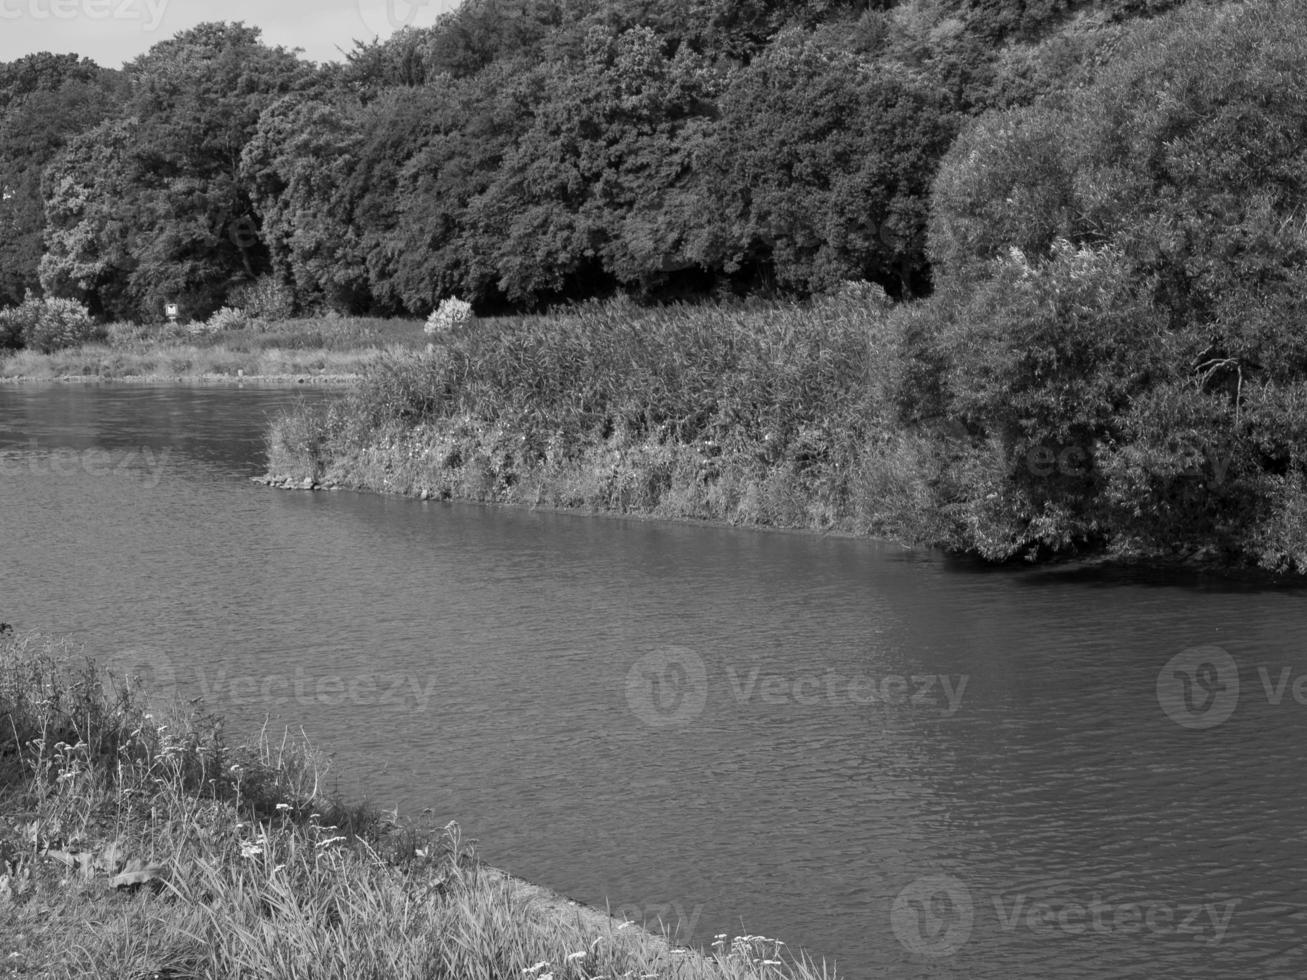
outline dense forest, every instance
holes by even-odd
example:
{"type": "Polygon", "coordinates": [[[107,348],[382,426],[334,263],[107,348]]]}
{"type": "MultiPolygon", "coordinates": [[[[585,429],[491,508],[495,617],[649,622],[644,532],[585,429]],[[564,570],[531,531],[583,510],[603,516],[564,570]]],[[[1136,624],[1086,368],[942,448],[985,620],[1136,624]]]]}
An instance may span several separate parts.
{"type": "MultiPolygon", "coordinates": [[[[71,56],[37,55],[0,67],[0,303],[19,302],[27,291],[84,302],[100,319],[156,320],[172,298],[192,317],[257,301],[286,311],[424,315],[451,295],[487,314],[618,296],[627,312],[560,324],[552,337],[487,325],[451,342],[444,353],[373,377],[368,421],[312,434],[310,455],[345,456],[427,424],[544,443],[576,420],[574,451],[599,458],[619,438],[661,454],[715,447],[697,486],[716,488],[716,503],[686,514],[731,519],[782,475],[794,498],[826,501],[822,516],[762,508],[742,519],[884,532],[998,559],[1103,550],[1307,568],[1307,6],[1282,0],[863,0],[859,2],[470,0],[431,27],[356,45],[342,64],[310,65],[242,25],[206,24],[160,44],[116,73],[71,56]],[[786,323],[725,314],[736,298],[764,296],[784,306],[786,323]],[[699,321],[645,315],[666,301],[717,301],[699,321]],[[547,401],[566,376],[590,394],[547,401]],[[710,377],[685,357],[690,347],[714,366],[710,377]],[[739,491],[720,491],[734,464],[739,491]],[[687,383],[674,412],[667,392],[687,383]]],[[[682,477],[669,474],[641,507],[656,512],[682,477]]],[[[542,449],[495,470],[524,472],[549,455],[542,449]]]]}
{"type": "Polygon", "coordinates": [[[404,29],[386,41],[355,42],[343,64],[313,64],[262,42],[256,27],[208,23],[159,44],[117,72],[71,55],[37,54],[0,67],[0,306],[20,301],[27,290],[79,299],[106,319],[157,319],[165,299],[202,318],[263,275],[290,292],[297,311],[425,315],[442,296],[457,294],[487,311],[625,292],[648,299],[819,292],[845,280],[870,280],[897,298],[926,295],[933,281],[927,241],[932,179],[955,137],[971,116],[1048,99],[1089,79],[1136,18],[1174,5],[1178,0],[817,0],[672,0],[658,4],[588,0],[470,0],[428,29],[404,29]]]}

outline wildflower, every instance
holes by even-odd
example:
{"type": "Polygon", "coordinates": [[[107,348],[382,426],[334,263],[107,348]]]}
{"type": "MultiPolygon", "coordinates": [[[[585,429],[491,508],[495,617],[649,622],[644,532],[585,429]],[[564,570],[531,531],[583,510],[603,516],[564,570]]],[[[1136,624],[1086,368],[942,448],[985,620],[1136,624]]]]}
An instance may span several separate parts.
{"type": "Polygon", "coordinates": [[[279,811],[288,811],[292,809],[290,805],[286,803],[278,803],[275,808],[279,811]]]}
{"type": "Polygon", "coordinates": [[[241,857],[244,859],[251,859],[263,854],[263,849],[261,845],[243,841],[241,844],[241,857]]]}
{"type": "Polygon", "coordinates": [[[585,958],[589,954],[584,950],[579,951],[568,954],[566,960],[570,962],[585,958]]]}
{"type": "Polygon", "coordinates": [[[317,841],[316,847],[323,848],[333,845],[333,844],[347,839],[343,836],[334,836],[318,842],[317,841]]]}
{"type": "Polygon", "coordinates": [[[549,966],[549,961],[540,961],[532,966],[524,969],[522,973],[532,975],[544,968],[549,966]]]}
{"type": "Polygon", "coordinates": [[[471,304],[453,297],[449,297],[442,301],[439,307],[430,314],[424,329],[427,335],[432,336],[448,332],[456,328],[468,325],[472,319],[472,309],[471,304]]]}

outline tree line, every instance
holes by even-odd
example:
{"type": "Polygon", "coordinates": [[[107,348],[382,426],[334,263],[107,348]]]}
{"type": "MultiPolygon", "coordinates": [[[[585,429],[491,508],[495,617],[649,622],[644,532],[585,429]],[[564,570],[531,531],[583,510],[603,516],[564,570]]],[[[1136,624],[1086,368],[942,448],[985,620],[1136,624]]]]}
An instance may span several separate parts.
{"type": "Polygon", "coordinates": [[[622,292],[650,300],[752,294],[812,295],[847,280],[871,280],[902,299],[929,294],[935,276],[927,244],[932,182],[945,155],[968,120],[989,110],[1024,105],[1084,81],[1135,19],[1175,5],[1173,0],[882,0],[677,0],[652,6],[632,0],[469,0],[428,29],[403,29],[385,41],[357,41],[342,63],[309,63],[241,23],[207,23],[162,42],[116,71],[72,55],[39,53],[0,67],[0,306],[20,301],[28,291],[80,300],[101,318],[155,320],[171,299],[203,318],[243,285],[273,279],[302,311],[425,315],[443,296],[458,295],[485,309],[520,308],[622,292]],[[1092,31],[1067,28],[1092,8],[1092,31]]]}

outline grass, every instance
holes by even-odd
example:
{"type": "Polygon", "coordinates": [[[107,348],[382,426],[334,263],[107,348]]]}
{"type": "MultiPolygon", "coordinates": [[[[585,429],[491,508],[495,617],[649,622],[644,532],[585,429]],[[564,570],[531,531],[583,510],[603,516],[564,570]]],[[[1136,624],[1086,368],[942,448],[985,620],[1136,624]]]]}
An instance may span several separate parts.
{"type": "Polygon", "coordinates": [[[272,322],[261,327],[196,334],[181,326],[108,325],[108,340],[46,354],[23,350],[0,356],[0,379],[55,380],[71,378],[116,379],[137,378],[190,380],[221,377],[272,378],[311,376],[343,378],[357,376],[369,362],[384,354],[426,347],[421,320],[311,318],[272,322]]]}
{"type": "Polygon", "coordinates": [[[288,414],[275,422],[269,434],[270,470],[277,477],[406,494],[767,526],[833,530],[920,540],[922,527],[936,518],[923,491],[930,446],[895,423],[899,336],[883,303],[853,294],[809,303],[642,308],[627,303],[593,304],[554,314],[480,321],[443,339],[435,350],[386,354],[373,363],[351,395],[338,405],[288,414]]]}
{"type": "Polygon", "coordinates": [[[817,978],[828,972],[790,956],[779,942],[756,937],[723,938],[707,953],[677,949],[661,938],[576,906],[481,864],[453,822],[409,821],[334,799],[324,790],[324,763],[304,739],[261,732],[246,744],[229,744],[218,719],[193,706],[151,715],[139,691],[122,678],[106,678],[83,652],[62,641],[0,632],[0,976],[163,978],[295,977],[592,980],[596,978],[817,978]]]}

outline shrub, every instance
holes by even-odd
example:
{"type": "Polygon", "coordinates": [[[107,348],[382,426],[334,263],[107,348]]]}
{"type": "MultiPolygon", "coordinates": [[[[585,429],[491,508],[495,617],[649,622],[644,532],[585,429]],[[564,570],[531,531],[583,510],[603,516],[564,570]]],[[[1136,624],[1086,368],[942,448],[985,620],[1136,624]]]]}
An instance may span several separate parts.
{"type": "Polygon", "coordinates": [[[86,307],[71,299],[51,298],[35,298],[30,293],[21,305],[0,312],[0,348],[26,347],[43,353],[47,353],[103,339],[105,331],[94,324],[86,307]]]}
{"type": "Polygon", "coordinates": [[[18,306],[12,308],[0,309],[0,351],[7,350],[15,350],[21,348],[23,344],[23,326],[18,306]]]}
{"type": "Polygon", "coordinates": [[[453,297],[449,297],[442,301],[439,307],[431,313],[426,322],[425,331],[429,337],[442,335],[467,326],[472,322],[473,317],[471,304],[453,297]]]}
{"type": "Polygon", "coordinates": [[[289,319],[294,314],[294,296],[292,290],[274,275],[265,274],[254,281],[237,286],[228,294],[228,300],[235,308],[243,310],[254,318],[270,321],[289,319]]]}
{"type": "Polygon", "coordinates": [[[245,310],[224,306],[211,315],[208,321],[202,324],[198,323],[192,326],[192,332],[204,335],[230,331],[249,329],[255,326],[258,321],[245,310]]]}

